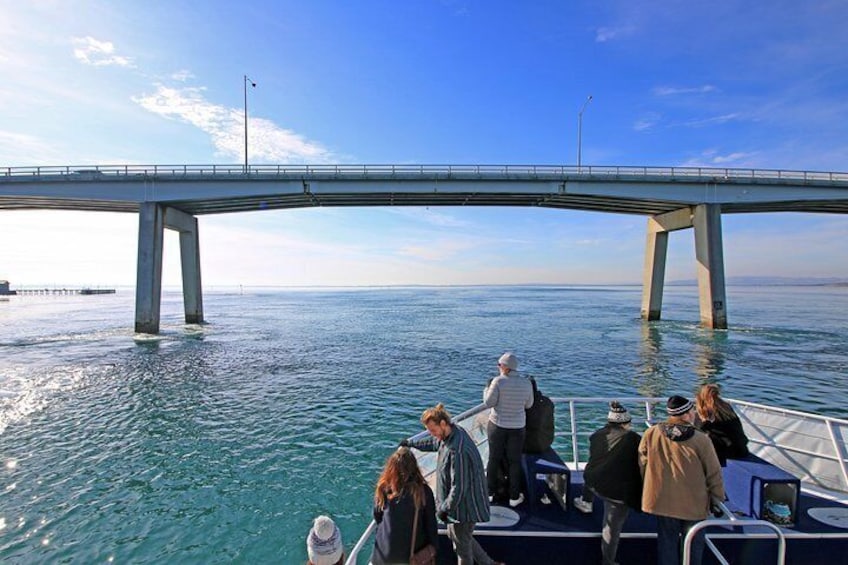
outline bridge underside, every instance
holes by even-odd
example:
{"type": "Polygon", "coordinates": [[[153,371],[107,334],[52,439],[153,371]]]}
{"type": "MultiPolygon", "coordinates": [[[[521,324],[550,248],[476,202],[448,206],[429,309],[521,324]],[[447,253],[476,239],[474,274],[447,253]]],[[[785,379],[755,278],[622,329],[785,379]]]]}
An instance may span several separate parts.
{"type": "MultiPolygon", "coordinates": [[[[191,215],[197,215],[319,207],[423,206],[481,206],[536,207],[652,216],[667,213],[693,204],[686,200],[655,200],[640,198],[615,198],[583,195],[447,193],[388,193],[349,194],[267,194],[234,198],[211,198],[200,200],[183,199],[158,202],[191,215]]],[[[9,197],[0,195],[0,209],[13,210],[51,209],[56,210],[100,211],[139,213],[140,202],[125,201],[13,196],[9,197]]],[[[848,214],[848,200],[788,200],[784,201],[721,203],[722,214],[788,212],[825,213],[848,214]]]]}

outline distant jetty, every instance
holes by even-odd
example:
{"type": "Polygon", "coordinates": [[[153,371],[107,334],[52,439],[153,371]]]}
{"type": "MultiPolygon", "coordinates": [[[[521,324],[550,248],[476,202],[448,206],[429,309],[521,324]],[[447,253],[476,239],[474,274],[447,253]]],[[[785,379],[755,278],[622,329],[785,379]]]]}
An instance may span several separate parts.
{"type": "Polygon", "coordinates": [[[93,288],[89,287],[77,288],[33,288],[12,290],[8,281],[0,280],[0,296],[33,295],[89,295],[112,294],[116,294],[116,289],[110,288],[93,288]]]}

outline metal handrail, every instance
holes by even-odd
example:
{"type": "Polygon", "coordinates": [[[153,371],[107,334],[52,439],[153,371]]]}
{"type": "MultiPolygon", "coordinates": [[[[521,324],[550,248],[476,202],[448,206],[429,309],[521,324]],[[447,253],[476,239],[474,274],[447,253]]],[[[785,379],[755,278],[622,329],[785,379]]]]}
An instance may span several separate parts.
{"type": "Polygon", "coordinates": [[[366,530],[356,543],[350,554],[345,562],[345,565],[356,565],[359,552],[362,550],[370,537],[375,532],[377,525],[373,519],[366,530]]]}
{"type": "Polygon", "coordinates": [[[786,443],[775,443],[771,437],[768,443],[749,438],[752,443],[770,447],[777,447],[783,450],[833,461],[838,464],[843,483],[842,490],[848,493],[848,457],[842,443],[834,429],[834,425],[843,428],[848,427],[848,420],[818,415],[796,410],[784,408],[778,408],[761,404],[733,399],[725,399],[733,405],[741,407],[750,407],[762,412],[803,418],[819,422],[825,425],[834,454],[817,451],[812,451],[786,443]]]}
{"type": "Polygon", "coordinates": [[[205,177],[222,177],[241,180],[264,180],[289,177],[372,178],[416,177],[421,178],[478,178],[575,179],[602,180],[627,178],[632,180],[671,179],[722,182],[814,183],[829,183],[836,186],[848,186],[848,172],[697,167],[626,166],[521,165],[486,165],[472,164],[432,165],[380,164],[252,165],[245,169],[244,165],[192,164],[136,165],[124,165],[0,167],[0,183],[18,180],[112,180],[135,181],[147,177],[166,178],[205,177]]]}
{"type": "MultiPolygon", "coordinates": [[[[691,561],[691,546],[695,536],[702,530],[709,527],[718,526],[738,526],[743,522],[733,519],[717,519],[711,518],[697,523],[688,531],[684,539],[683,552],[683,565],[689,565],[691,561]]],[[[743,526],[761,526],[771,530],[776,534],[778,541],[778,550],[777,561],[778,565],[784,565],[785,561],[786,544],[784,534],[776,525],[764,520],[745,520],[743,526]]],[[[713,544],[709,544],[710,549],[714,554],[722,563],[727,564],[727,561],[713,544]]]]}

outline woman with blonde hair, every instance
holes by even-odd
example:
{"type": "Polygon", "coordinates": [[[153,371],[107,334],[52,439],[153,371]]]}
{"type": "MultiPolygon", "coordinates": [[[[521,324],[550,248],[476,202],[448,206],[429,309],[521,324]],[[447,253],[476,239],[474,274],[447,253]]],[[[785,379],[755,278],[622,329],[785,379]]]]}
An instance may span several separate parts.
{"type": "Polygon", "coordinates": [[[410,563],[410,556],[432,545],[433,564],[438,546],[436,515],[434,495],[430,487],[426,484],[415,457],[408,447],[400,447],[388,457],[375,489],[373,514],[377,525],[375,544],[370,560],[371,565],[406,564],[410,563]]]}
{"type": "Polygon", "coordinates": [[[699,426],[701,430],[708,434],[715,448],[716,453],[722,466],[726,465],[726,459],[738,459],[746,457],[749,453],[747,446],[748,440],[744,432],[741,421],[730,405],[720,397],[718,385],[710,383],[702,386],[696,395],[696,408],[699,419],[699,426]]]}

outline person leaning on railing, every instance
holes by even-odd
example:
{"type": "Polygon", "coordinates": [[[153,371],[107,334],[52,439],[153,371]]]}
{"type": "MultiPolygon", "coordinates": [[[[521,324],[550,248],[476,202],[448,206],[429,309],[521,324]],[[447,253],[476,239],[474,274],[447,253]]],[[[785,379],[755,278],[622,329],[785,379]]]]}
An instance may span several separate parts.
{"type": "Polygon", "coordinates": [[[748,441],[739,418],[730,405],[720,397],[718,385],[710,383],[702,386],[699,390],[696,397],[696,409],[698,417],[697,426],[710,437],[722,467],[726,466],[726,459],[739,459],[747,457],[749,453],[747,446],[748,441]]]}

